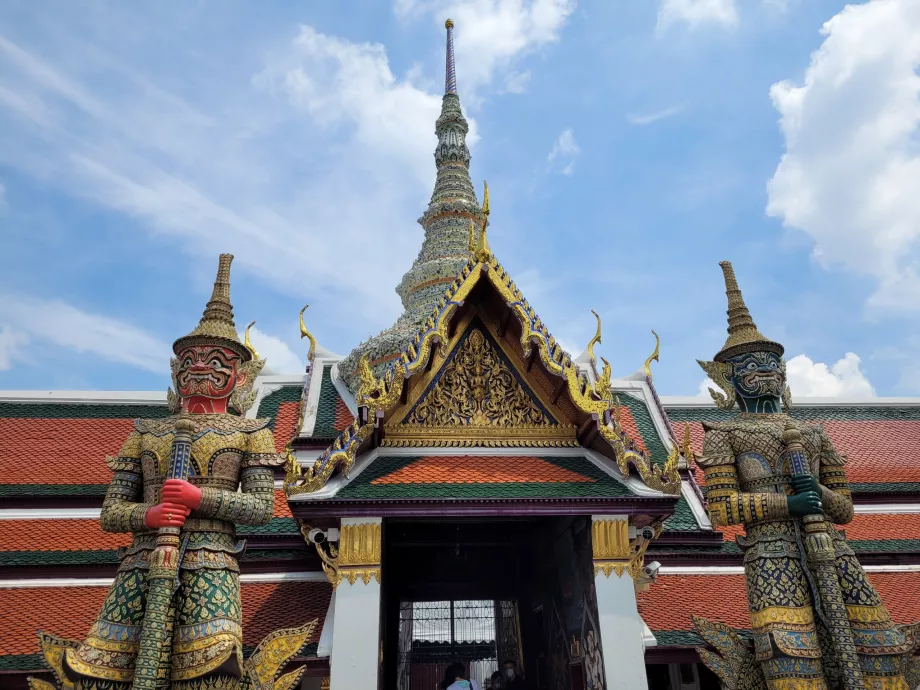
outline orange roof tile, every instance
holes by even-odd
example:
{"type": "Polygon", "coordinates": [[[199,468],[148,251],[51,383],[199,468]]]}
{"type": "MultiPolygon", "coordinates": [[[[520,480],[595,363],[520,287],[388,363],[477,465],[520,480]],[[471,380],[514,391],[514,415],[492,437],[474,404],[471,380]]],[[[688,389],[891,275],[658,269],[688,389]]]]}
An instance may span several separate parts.
{"type": "MultiPolygon", "coordinates": [[[[661,575],[648,591],[637,595],[639,612],[652,631],[685,631],[694,629],[690,616],[694,614],[741,629],[750,629],[750,620],[747,605],[745,578],[744,574],[715,575],[661,575]]],[[[894,572],[890,573],[869,573],[869,579],[876,588],[896,623],[912,623],[920,620],[920,599],[915,595],[920,589],[920,572],[894,572]]]]}
{"type": "MultiPolygon", "coordinates": [[[[836,526],[845,530],[846,535],[849,540],[920,540],[920,514],[916,513],[902,514],[871,514],[857,513],[848,525],[836,526]]],[[[719,531],[723,532],[723,541],[734,541],[736,535],[745,533],[742,525],[733,525],[726,527],[720,527],[719,531]]]]}
{"type": "Polygon", "coordinates": [[[337,397],[336,402],[335,418],[333,424],[333,429],[336,431],[341,431],[347,428],[354,419],[354,415],[349,410],[345,402],[341,397],[337,397]]]}
{"type": "MultiPolygon", "coordinates": [[[[0,589],[0,655],[36,654],[40,652],[36,632],[41,630],[71,639],[82,639],[87,633],[108,591],[108,587],[24,588],[0,589]]],[[[255,645],[271,630],[299,625],[315,618],[320,619],[310,641],[318,642],[331,594],[331,585],[325,582],[285,582],[281,583],[245,583],[241,585],[242,597],[244,641],[245,645],[255,645]]]]}
{"type": "Polygon", "coordinates": [[[909,421],[878,420],[874,421],[824,421],[825,429],[838,450],[847,455],[846,469],[849,482],[920,482],[920,464],[916,457],[916,450],[920,445],[920,423],[909,421]]]}
{"type": "MultiPolygon", "coordinates": [[[[847,456],[846,468],[848,480],[853,483],[908,482],[920,482],[920,462],[914,461],[914,451],[920,444],[920,423],[913,421],[871,420],[855,421],[831,420],[815,422],[822,423],[837,450],[847,456]]],[[[699,455],[702,451],[704,432],[701,422],[690,422],[692,450],[699,455]]],[[[684,423],[675,423],[675,432],[679,438],[683,438],[684,423]]],[[[697,480],[702,483],[703,479],[701,469],[694,464],[697,480]]]]}
{"type": "Polygon", "coordinates": [[[6,484],[108,484],[113,476],[105,463],[106,456],[116,454],[133,429],[133,420],[121,418],[0,418],[0,481],[6,484]]]}
{"type": "Polygon", "coordinates": [[[289,518],[293,517],[285,494],[283,490],[275,490],[274,495],[274,502],[273,517],[280,518],[289,518]]]}
{"type": "Polygon", "coordinates": [[[633,442],[636,450],[643,451],[647,450],[641,433],[629,408],[625,405],[620,405],[620,424],[623,430],[633,442]]]}
{"type": "Polygon", "coordinates": [[[563,468],[538,457],[526,456],[425,456],[393,472],[373,480],[371,484],[458,484],[497,483],[568,483],[572,482],[593,483],[593,479],[563,468]]]}
{"type": "Polygon", "coordinates": [[[0,551],[64,551],[113,550],[131,543],[132,535],[127,533],[109,533],[103,532],[97,519],[38,519],[34,520],[6,520],[0,530],[0,551]]]}
{"type": "Polygon", "coordinates": [[[299,420],[299,402],[285,402],[280,404],[275,416],[274,433],[276,452],[281,453],[294,436],[300,431],[296,428],[299,420]]]}

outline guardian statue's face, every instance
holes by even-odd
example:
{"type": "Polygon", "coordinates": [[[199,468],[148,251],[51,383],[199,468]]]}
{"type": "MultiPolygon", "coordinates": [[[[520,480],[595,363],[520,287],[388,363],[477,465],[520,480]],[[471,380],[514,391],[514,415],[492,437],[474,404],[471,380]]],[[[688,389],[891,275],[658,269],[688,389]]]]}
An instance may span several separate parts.
{"type": "Polygon", "coordinates": [[[786,377],[785,364],[780,356],[771,352],[752,352],[731,358],[727,361],[732,365],[732,384],[738,396],[748,399],[765,398],[782,398],[786,385],[786,377]]]}
{"type": "Polygon", "coordinates": [[[215,346],[190,346],[181,350],[177,355],[178,365],[176,372],[176,380],[179,396],[184,399],[196,398],[217,399],[229,398],[238,382],[241,357],[231,349],[215,346]]]}

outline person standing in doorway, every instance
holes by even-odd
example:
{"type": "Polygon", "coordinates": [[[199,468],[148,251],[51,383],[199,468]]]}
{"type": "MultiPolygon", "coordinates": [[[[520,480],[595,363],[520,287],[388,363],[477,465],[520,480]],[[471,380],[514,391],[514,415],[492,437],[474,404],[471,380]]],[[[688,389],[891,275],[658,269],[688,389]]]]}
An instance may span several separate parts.
{"type": "Polygon", "coordinates": [[[504,681],[503,688],[507,690],[529,690],[529,686],[526,681],[519,672],[515,660],[508,659],[503,663],[504,681]]]}
{"type": "Polygon", "coordinates": [[[444,679],[441,684],[442,690],[480,690],[479,684],[474,680],[467,679],[468,674],[464,664],[455,662],[448,666],[445,671],[444,679]]]}

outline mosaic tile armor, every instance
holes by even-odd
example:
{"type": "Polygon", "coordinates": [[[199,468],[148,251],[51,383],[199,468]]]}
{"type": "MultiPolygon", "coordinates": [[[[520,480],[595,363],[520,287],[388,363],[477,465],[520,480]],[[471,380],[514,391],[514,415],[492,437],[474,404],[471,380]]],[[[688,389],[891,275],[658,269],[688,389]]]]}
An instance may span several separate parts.
{"type": "Polygon", "coordinates": [[[700,633],[724,655],[701,651],[703,659],[721,678],[726,687],[785,689],[865,688],[908,690],[902,672],[915,643],[910,628],[896,626],[842,533],[832,525],[852,521],[853,505],[844,469],[844,461],[821,426],[793,420],[779,409],[789,398],[781,347],[760,335],[741,298],[730,264],[723,264],[729,301],[729,340],[713,362],[700,363],[726,394],[712,393],[723,409],[738,403],[742,414],[725,422],[704,424],[705,435],[701,457],[695,459],[706,475],[707,509],[714,527],[743,523],[746,535],[737,539],[744,552],[744,564],[753,638],[753,660],[745,660],[745,646],[726,627],[695,618],[700,633]]]}
{"type": "MultiPolygon", "coordinates": [[[[281,669],[304,645],[317,623],[271,633],[244,663],[239,564],[245,543],[236,539],[235,525],[263,525],[273,517],[275,468],[287,458],[277,453],[268,419],[248,419],[229,412],[244,413],[254,399],[253,382],[264,364],[247,339],[241,344],[235,328],[229,297],[231,255],[221,255],[214,291],[198,327],[175,342],[172,372],[176,391],[170,390],[167,402],[176,414],[165,419],[139,419],[117,456],[106,461],[113,474],[99,520],[104,531],[134,533],[132,544],[121,554],[121,564],[99,614],[82,644],[39,632],[44,655],[62,690],[290,690],[299,682],[303,667],[280,676],[281,669]]],[[[29,681],[33,690],[51,690],[52,684],[34,678],[29,681]]]]}
{"type": "MultiPolygon", "coordinates": [[[[202,489],[201,506],[190,514],[182,531],[184,548],[179,567],[178,590],[173,600],[169,623],[173,631],[170,677],[175,687],[229,665],[237,678],[243,661],[238,559],[245,545],[235,538],[235,524],[262,525],[271,520],[274,498],[272,467],[281,465],[285,458],[275,453],[275,443],[267,420],[252,420],[222,414],[194,416],[191,450],[192,468],[188,481],[202,489]]],[[[131,683],[144,618],[146,583],[158,532],[144,526],[144,513],[159,502],[159,493],[166,477],[175,428],[175,417],[162,420],[139,420],[116,458],[108,460],[114,474],[100,518],[105,531],[135,533],[133,543],[125,552],[114,584],[88,637],[78,649],[66,656],[69,669],[83,677],[131,683]]],[[[94,684],[84,680],[82,688],[96,688],[94,684]]]]}

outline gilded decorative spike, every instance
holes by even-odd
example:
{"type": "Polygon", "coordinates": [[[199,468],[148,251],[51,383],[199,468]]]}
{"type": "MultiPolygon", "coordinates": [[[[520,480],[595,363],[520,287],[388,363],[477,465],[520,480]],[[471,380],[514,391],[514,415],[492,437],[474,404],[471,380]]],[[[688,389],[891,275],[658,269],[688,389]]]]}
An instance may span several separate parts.
{"type": "Polygon", "coordinates": [[[247,349],[251,353],[252,357],[256,360],[260,359],[258,354],[251,342],[250,337],[250,329],[255,325],[256,321],[251,321],[248,325],[245,330],[244,337],[244,344],[247,349]]]}
{"type": "Polygon", "coordinates": [[[300,312],[299,317],[300,335],[301,339],[308,338],[310,344],[308,354],[308,361],[312,362],[314,358],[316,349],[316,340],[306,327],[303,316],[309,305],[305,305],[300,312]]]}
{"type": "Polygon", "coordinates": [[[602,340],[602,328],[601,317],[592,308],[591,313],[595,316],[597,321],[596,332],[593,338],[589,342],[586,348],[591,362],[593,365],[596,361],[594,351],[595,344],[601,344],[602,340]]]}
{"type": "Polygon", "coordinates": [[[660,339],[657,333],[653,330],[651,331],[655,338],[656,344],[654,351],[646,360],[644,364],[644,369],[647,379],[651,381],[652,377],[650,366],[652,361],[659,361],[660,345],[660,339]]]}

